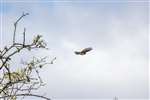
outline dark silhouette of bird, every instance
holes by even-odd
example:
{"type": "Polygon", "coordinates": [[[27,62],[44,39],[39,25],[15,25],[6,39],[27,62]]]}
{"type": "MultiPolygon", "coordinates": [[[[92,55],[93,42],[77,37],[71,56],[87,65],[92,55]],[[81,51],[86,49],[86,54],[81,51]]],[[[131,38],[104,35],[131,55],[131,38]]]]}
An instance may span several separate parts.
{"type": "Polygon", "coordinates": [[[88,52],[92,50],[92,48],[90,47],[86,48],[82,49],[84,50],[78,51],[73,52],[77,55],[84,55],[88,52]]]}

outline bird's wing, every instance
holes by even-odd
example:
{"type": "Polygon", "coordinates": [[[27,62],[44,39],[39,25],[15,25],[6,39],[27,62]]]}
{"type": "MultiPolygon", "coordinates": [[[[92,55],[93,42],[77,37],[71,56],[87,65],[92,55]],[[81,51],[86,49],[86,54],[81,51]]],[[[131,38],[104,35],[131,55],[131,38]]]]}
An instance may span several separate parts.
{"type": "Polygon", "coordinates": [[[81,51],[75,51],[74,53],[77,55],[84,55],[88,52],[92,50],[92,48],[90,46],[89,48],[85,48],[81,51]]]}
{"type": "Polygon", "coordinates": [[[81,51],[82,52],[86,53],[87,52],[91,51],[93,49],[90,47],[88,48],[86,48],[81,51]]]}
{"type": "Polygon", "coordinates": [[[78,55],[82,53],[81,52],[75,51],[74,53],[78,55]]]}

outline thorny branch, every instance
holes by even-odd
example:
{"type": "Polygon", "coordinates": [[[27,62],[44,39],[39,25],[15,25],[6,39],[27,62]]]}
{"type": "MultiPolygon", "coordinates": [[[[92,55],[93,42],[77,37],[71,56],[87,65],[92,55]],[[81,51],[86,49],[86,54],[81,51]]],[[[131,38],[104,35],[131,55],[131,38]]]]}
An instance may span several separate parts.
{"type": "Polygon", "coordinates": [[[6,46],[1,50],[0,51],[0,99],[9,100],[15,100],[19,97],[33,96],[41,98],[48,100],[50,100],[49,98],[42,96],[34,94],[32,94],[33,89],[34,90],[38,90],[41,87],[45,85],[43,82],[41,76],[40,78],[39,70],[44,66],[48,64],[53,64],[53,61],[57,58],[52,59],[52,61],[51,62],[47,62],[47,57],[42,58],[38,58],[34,57],[29,61],[27,62],[23,62],[23,67],[18,69],[18,70],[13,71],[11,68],[12,68],[12,66],[10,62],[13,62],[13,57],[17,54],[21,52],[26,49],[30,51],[35,49],[38,48],[42,48],[47,49],[45,41],[43,40],[41,35],[37,35],[36,38],[35,36],[32,42],[28,44],[26,44],[26,28],[24,28],[23,33],[23,39],[21,43],[17,42],[16,41],[16,32],[18,23],[26,16],[30,14],[28,13],[23,13],[22,16],[20,16],[14,24],[13,40],[11,45],[10,46],[6,46]]]}

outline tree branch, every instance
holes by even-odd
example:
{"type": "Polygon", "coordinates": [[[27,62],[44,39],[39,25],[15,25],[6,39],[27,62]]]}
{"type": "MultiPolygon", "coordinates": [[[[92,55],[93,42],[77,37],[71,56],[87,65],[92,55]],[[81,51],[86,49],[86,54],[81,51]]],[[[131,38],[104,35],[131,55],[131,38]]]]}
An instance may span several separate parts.
{"type": "Polygon", "coordinates": [[[29,15],[29,13],[23,13],[21,17],[20,16],[14,24],[14,29],[13,40],[13,44],[15,44],[16,31],[18,22],[24,17],[27,15],[29,15]]]}
{"type": "MultiPolygon", "coordinates": [[[[28,94],[16,94],[15,96],[19,97],[22,96],[20,97],[25,96],[29,96],[41,98],[48,100],[52,100],[51,99],[44,96],[42,96],[34,94],[30,94],[26,93],[28,94]]],[[[2,99],[14,96],[15,95],[10,95],[6,96],[0,97],[0,99],[2,99]]]]}
{"type": "Polygon", "coordinates": [[[24,28],[23,37],[23,47],[25,44],[25,36],[26,28],[24,28]]]}

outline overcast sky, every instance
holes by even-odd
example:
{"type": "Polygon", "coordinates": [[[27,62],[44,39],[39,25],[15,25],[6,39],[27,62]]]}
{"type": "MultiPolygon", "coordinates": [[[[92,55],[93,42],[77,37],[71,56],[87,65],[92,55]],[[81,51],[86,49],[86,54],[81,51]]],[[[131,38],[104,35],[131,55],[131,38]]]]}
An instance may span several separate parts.
{"type": "MultiPolygon", "coordinates": [[[[87,0],[89,1],[82,0],[63,2],[64,1],[59,2],[55,1],[47,2],[41,2],[42,0],[38,2],[18,2],[5,0],[9,2],[3,4],[3,9],[1,10],[2,20],[1,39],[2,37],[1,47],[12,42],[13,24],[15,20],[24,12],[28,12],[30,15],[23,19],[18,28],[18,41],[21,41],[21,34],[24,26],[27,28],[27,36],[30,41],[35,34],[41,34],[46,41],[50,50],[43,50],[37,54],[32,53],[33,55],[46,56],[48,55],[50,58],[57,57],[57,59],[54,64],[49,66],[41,71],[41,75],[43,79],[47,84],[42,90],[43,95],[45,92],[47,96],[54,98],[112,98],[116,96],[120,98],[139,99],[148,99],[148,2],[127,2],[127,0],[119,1],[107,0],[106,2],[98,0],[94,1],[87,0]],[[91,47],[94,49],[85,56],[79,56],[74,54],[74,50],[79,50],[86,47],[91,47]]],[[[16,59],[23,58],[27,60],[30,55],[19,55],[16,59]]]]}

